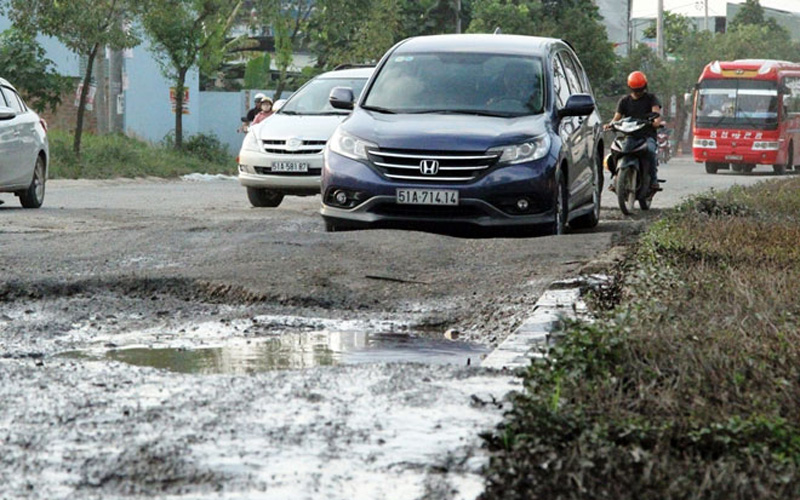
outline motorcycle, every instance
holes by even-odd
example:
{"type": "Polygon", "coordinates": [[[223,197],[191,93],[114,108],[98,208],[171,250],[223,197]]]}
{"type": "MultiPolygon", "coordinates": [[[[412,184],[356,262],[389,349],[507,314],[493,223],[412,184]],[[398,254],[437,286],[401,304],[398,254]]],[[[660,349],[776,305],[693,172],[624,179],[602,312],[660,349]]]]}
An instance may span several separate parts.
{"type": "Polygon", "coordinates": [[[671,157],[671,153],[670,132],[668,129],[658,130],[657,137],[657,153],[659,164],[667,164],[671,157]]]}
{"type": "Polygon", "coordinates": [[[650,169],[647,163],[647,133],[653,126],[653,122],[659,115],[655,113],[651,113],[646,120],[629,117],[609,123],[610,129],[618,133],[611,146],[611,152],[606,159],[606,163],[614,178],[614,188],[621,211],[626,215],[631,214],[637,201],[642,210],[648,210],[655,194],[659,189],[653,189],[650,177],[650,169]]]}

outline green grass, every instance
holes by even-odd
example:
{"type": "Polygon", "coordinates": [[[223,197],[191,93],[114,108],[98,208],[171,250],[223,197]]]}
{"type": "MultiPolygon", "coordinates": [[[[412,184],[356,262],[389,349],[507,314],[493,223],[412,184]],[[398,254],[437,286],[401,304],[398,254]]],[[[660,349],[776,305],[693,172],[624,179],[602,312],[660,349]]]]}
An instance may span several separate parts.
{"type": "Polygon", "coordinates": [[[524,375],[525,390],[518,394],[502,426],[484,438],[493,452],[484,499],[548,498],[573,499],[800,499],[800,182],[794,179],[696,196],[654,224],[629,251],[629,259],[615,271],[619,279],[614,291],[605,295],[617,299],[611,307],[600,299],[594,302],[599,320],[591,324],[572,323],[545,360],[534,362],[524,375]]]}
{"type": "Polygon", "coordinates": [[[130,178],[153,176],[157,177],[170,178],[192,173],[223,174],[236,175],[235,157],[227,154],[216,138],[202,135],[186,138],[184,142],[184,151],[179,152],[165,145],[154,145],[118,134],[106,135],[96,135],[85,132],[82,136],[80,160],[73,153],[73,134],[51,129],[48,134],[50,145],[51,165],[49,178],[79,178],[102,179],[123,177],[130,178]]]}

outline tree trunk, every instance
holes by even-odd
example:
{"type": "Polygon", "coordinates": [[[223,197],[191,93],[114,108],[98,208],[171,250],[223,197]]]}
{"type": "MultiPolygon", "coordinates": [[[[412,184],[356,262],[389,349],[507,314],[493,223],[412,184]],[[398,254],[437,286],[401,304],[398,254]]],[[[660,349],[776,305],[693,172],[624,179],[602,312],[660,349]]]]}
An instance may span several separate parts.
{"type": "Polygon", "coordinates": [[[182,119],[184,103],[184,88],[187,71],[187,69],[179,69],[178,73],[178,77],[176,81],[175,98],[175,141],[174,148],[177,150],[181,150],[183,145],[183,140],[182,119]]]}
{"type": "Polygon", "coordinates": [[[288,68],[282,66],[279,70],[279,77],[275,92],[274,93],[273,98],[276,102],[280,98],[282,93],[285,88],[286,84],[288,68]]]}
{"type": "Polygon", "coordinates": [[[99,44],[95,44],[89,54],[81,92],[79,99],[78,113],[73,145],[73,151],[78,158],[80,158],[81,141],[87,97],[89,92],[89,88],[93,71],[95,58],[100,46],[99,44]]]}

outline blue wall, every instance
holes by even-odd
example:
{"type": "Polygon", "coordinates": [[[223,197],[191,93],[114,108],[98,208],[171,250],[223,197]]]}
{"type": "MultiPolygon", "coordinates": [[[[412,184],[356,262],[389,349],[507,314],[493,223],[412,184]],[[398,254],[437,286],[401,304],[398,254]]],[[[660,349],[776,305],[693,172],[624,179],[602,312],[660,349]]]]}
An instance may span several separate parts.
{"type": "MultiPolygon", "coordinates": [[[[149,44],[146,40],[142,45],[132,49],[132,57],[125,59],[125,68],[128,79],[128,87],[125,93],[125,130],[127,135],[158,143],[175,128],[175,117],[171,107],[169,90],[174,84],[163,76],[160,67],[149,50],[149,44]]],[[[184,138],[198,133],[201,99],[199,93],[199,79],[197,70],[190,70],[186,79],[186,85],[189,89],[188,114],[183,115],[182,123],[184,138]]]]}
{"type": "MultiPolygon", "coordinates": [[[[215,135],[228,149],[229,153],[234,157],[238,154],[244,135],[236,131],[241,123],[241,117],[246,115],[248,110],[253,106],[253,97],[256,93],[261,92],[268,96],[273,96],[274,91],[258,90],[245,90],[237,92],[218,92],[208,91],[200,92],[199,133],[215,135]]],[[[282,97],[287,98],[291,93],[284,92],[282,97]]]]}

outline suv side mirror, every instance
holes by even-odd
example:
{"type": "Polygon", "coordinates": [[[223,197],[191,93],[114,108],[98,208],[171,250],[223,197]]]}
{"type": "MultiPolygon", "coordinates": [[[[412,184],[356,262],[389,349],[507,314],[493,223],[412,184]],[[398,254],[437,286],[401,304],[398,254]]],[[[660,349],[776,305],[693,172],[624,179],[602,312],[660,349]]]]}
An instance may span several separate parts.
{"type": "Polygon", "coordinates": [[[329,94],[329,102],[334,109],[353,110],[355,98],[352,89],[348,87],[334,87],[329,94]]]}
{"type": "Polygon", "coordinates": [[[0,106],[0,120],[9,120],[14,118],[18,115],[17,114],[15,110],[9,107],[4,106],[0,106]]]}
{"type": "Polygon", "coordinates": [[[275,113],[276,112],[282,108],[285,103],[286,103],[287,99],[279,99],[273,104],[272,109],[275,113]]]}
{"type": "Polygon", "coordinates": [[[568,99],[564,107],[564,108],[558,110],[558,117],[560,118],[568,116],[589,116],[595,109],[595,102],[592,96],[588,94],[573,94],[568,99]]]}

